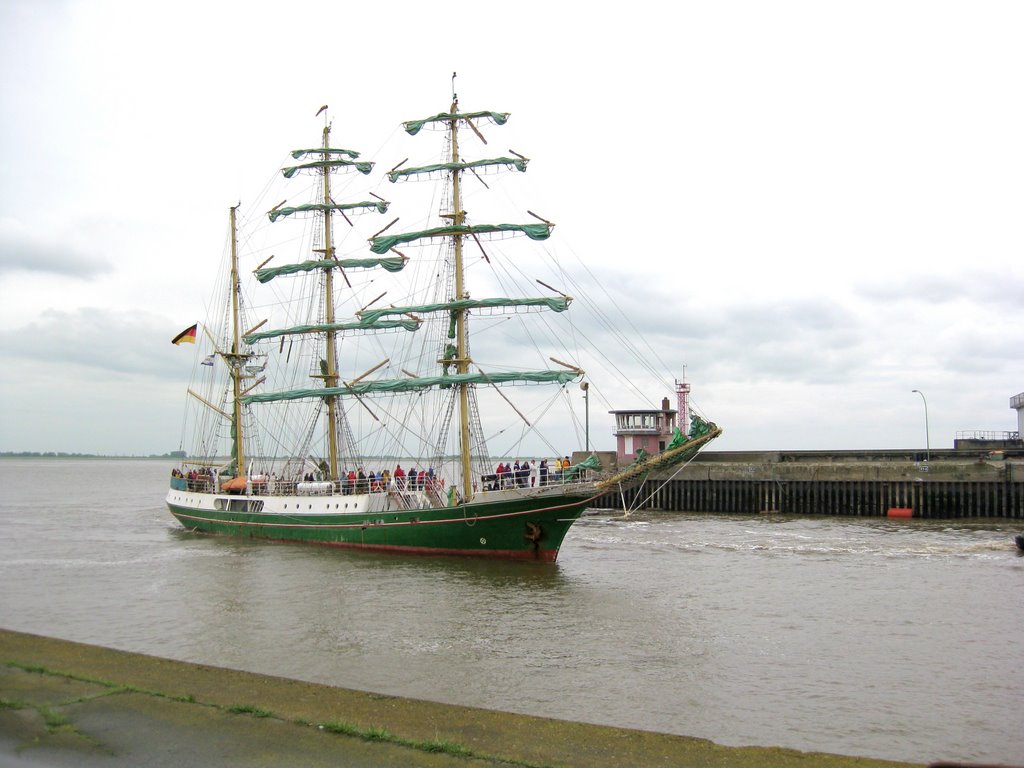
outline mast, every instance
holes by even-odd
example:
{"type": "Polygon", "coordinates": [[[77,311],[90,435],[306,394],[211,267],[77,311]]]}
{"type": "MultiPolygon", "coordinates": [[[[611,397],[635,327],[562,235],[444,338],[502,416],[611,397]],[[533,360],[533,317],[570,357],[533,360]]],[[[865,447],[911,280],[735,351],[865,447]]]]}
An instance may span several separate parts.
{"type": "Polygon", "coordinates": [[[239,295],[240,289],[238,269],[236,226],[236,206],[230,208],[231,266],[232,334],[231,354],[229,368],[231,372],[233,392],[233,444],[236,461],[236,477],[243,477],[245,473],[245,463],[242,418],[242,404],[241,400],[242,390],[242,357],[240,347],[241,341],[239,323],[239,295]]]}
{"type": "MultiPolygon", "coordinates": [[[[459,402],[460,456],[462,471],[462,498],[467,501],[472,498],[472,475],[469,424],[469,383],[459,383],[458,388],[459,402]]],[[[466,308],[455,309],[456,327],[456,357],[455,361],[458,374],[467,374],[469,370],[468,347],[466,329],[466,308]]],[[[455,297],[456,301],[466,298],[464,286],[463,261],[463,236],[457,233],[454,237],[454,259],[455,297]]],[[[461,198],[461,177],[459,169],[452,169],[453,200],[452,223],[457,227],[465,224],[465,213],[462,209],[461,198]]],[[[456,165],[459,161],[458,132],[457,126],[458,116],[449,121],[451,141],[451,162],[456,165]]],[[[452,115],[458,115],[458,104],[456,96],[452,103],[450,111],[452,115]]]]}
{"type": "Polygon", "coordinates": [[[684,435],[688,435],[690,430],[689,403],[689,397],[691,390],[691,385],[685,381],[685,371],[686,367],[684,363],[682,374],[682,379],[675,382],[676,388],[678,417],[677,426],[684,435]]]}
{"type": "MultiPolygon", "coordinates": [[[[561,363],[567,370],[472,372],[468,331],[469,313],[480,307],[496,312],[502,309],[526,307],[561,312],[567,309],[573,297],[563,294],[541,297],[468,297],[464,248],[467,239],[524,235],[535,241],[547,240],[555,224],[535,215],[535,223],[468,223],[462,200],[461,177],[465,169],[487,168],[525,171],[529,159],[510,150],[512,155],[465,161],[461,157],[458,130],[463,121],[487,144],[472,121],[480,119],[504,126],[510,113],[487,111],[460,113],[457,97],[453,92],[450,111],[402,123],[407,133],[414,136],[428,123],[446,132],[450,143],[447,162],[412,168],[397,166],[387,175],[392,182],[440,172],[451,182],[449,210],[441,214],[445,225],[424,230],[385,234],[397,219],[370,238],[370,252],[380,258],[336,259],[332,240],[331,215],[335,210],[387,210],[388,202],[375,195],[376,200],[343,205],[332,202],[328,180],[323,178],[321,202],[292,206],[281,203],[267,213],[270,219],[306,213],[324,214],[324,246],[321,257],[293,264],[255,270],[260,283],[288,275],[324,270],[324,316],[321,322],[250,332],[244,337],[245,343],[300,334],[321,334],[328,345],[315,386],[241,395],[243,404],[319,399],[328,406],[331,474],[337,479],[340,430],[345,428],[338,406],[342,398],[355,398],[374,393],[407,393],[444,388],[458,397],[458,460],[462,481],[454,483],[464,502],[474,497],[472,455],[473,447],[484,447],[482,434],[474,441],[473,425],[477,419],[474,387],[507,383],[566,383],[584,376],[580,368],[561,363]],[[368,306],[356,312],[353,321],[337,322],[333,302],[333,269],[378,268],[399,272],[408,260],[396,246],[433,239],[442,238],[450,249],[450,294],[441,302],[411,305],[368,306]],[[442,315],[451,320],[436,375],[419,375],[403,370],[400,379],[366,379],[376,368],[351,381],[344,381],[338,371],[337,348],[338,334],[400,329],[415,332],[425,314],[442,315]]],[[[281,169],[286,179],[304,171],[331,172],[347,167],[369,174],[374,164],[357,161],[356,151],[330,147],[327,127],[319,148],[292,150],[292,158],[314,155],[317,159],[281,169]]]]}
{"type": "MultiPolygon", "coordinates": [[[[324,269],[325,277],[324,285],[325,321],[328,327],[326,334],[326,368],[323,373],[325,387],[330,388],[336,387],[338,383],[336,352],[336,331],[331,328],[335,321],[333,294],[333,268],[328,267],[324,269]]],[[[329,480],[338,479],[337,403],[337,399],[331,395],[325,399],[328,421],[329,480]]],[[[322,168],[324,216],[324,258],[329,261],[335,259],[332,238],[332,213],[325,207],[331,204],[329,167],[322,168]]],[[[325,125],[323,132],[323,158],[325,162],[329,159],[329,143],[330,125],[325,125]]]]}
{"type": "MultiPolygon", "coordinates": [[[[330,123],[324,122],[321,144],[317,147],[292,150],[291,157],[302,162],[280,169],[285,179],[292,179],[296,174],[321,173],[320,188],[313,194],[317,201],[287,207],[286,199],[267,212],[271,224],[283,218],[310,215],[323,218],[323,248],[313,248],[314,258],[272,267],[262,266],[254,271],[261,284],[286,275],[322,272],[323,310],[318,322],[257,332],[263,322],[241,336],[242,343],[251,344],[266,339],[314,333],[327,347],[318,360],[319,370],[310,372],[310,377],[318,382],[308,388],[272,394],[253,394],[249,389],[241,392],[241,404],[296,399],[318,399],[326,406],[328,441],[326,464],[330,480],[337,480],[340,473],[340,437],[343,424],[339,408],[340,398],[349,390],[340,377],[337,349],[339,334],[348,331],[366,331],[395,328],[415,331],[422,321],[411,318],[348,322],[337,322],[334,298],[334,270],[383,268],[394,273],[404,268],[407,258],[400,254],[362,258],[337,259],[333,242],[333,211],[356,213],[375,211],[381,215],[387,211],[389,202],[376,195],[370,200],[337,203],[332,200],[330,178],[333,172],[354,170],[368,176],[372,171],[375,163],[358,160],[359,152],[330,146],[330,123]]],[[[325,106],[317,112],[317,117],[326,110],[325,106]]]]}

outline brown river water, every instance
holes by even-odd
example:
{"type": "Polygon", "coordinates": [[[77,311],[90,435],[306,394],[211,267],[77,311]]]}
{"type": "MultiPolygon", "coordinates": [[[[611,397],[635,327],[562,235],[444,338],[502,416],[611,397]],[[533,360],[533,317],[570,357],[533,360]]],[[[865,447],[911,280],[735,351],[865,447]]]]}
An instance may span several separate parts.
{"type": "Polygon", "coordinates": [[[912,761],[1024,763],[1024,564],[1012,542],[1020,521],[937,521],[645,513],[629,516],[608,510],[588,515],[572,528],[555,565],[382,555],[295,545],[255,544],[185,533],[162,504],[172,463],[159,460],[2,459],[0,468],[0,627],[166,657],[408,697],[701,737],[726,745],[767,745],[912,761]]]}

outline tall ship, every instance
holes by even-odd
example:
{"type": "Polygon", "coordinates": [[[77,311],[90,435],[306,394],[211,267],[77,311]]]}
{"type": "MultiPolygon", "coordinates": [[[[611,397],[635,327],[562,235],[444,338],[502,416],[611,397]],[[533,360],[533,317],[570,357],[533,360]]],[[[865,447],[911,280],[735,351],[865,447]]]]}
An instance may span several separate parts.
{"type": "Polygon", "coordinates": [[[572,328],[552,320],[570,314],[576,288],[586,287],[563,268],[552,270],[546,253],[533,262],[521,255],[521,246],[545,245],[555,224],[529,211],[514,224],[505,217],[485,221],[496,176],[526,171],[529,159],[515,152],[471,159],[462,144],[486,151],[486,134],[507,124],[508,112],[462,111],[454,92],[449,110],[402,124],[407,135],[439,137],[441,149],[421,165],[396,164],[381,178],[411,191],[407,208],[422,208],[412,227],[399,227],[385,195],[371,191],[346,201],[355,179],[372,176],[375,167],[353,150],[336,147],[326,112],[319,146],[294,150],[280,180],[294,183],[304,202],[279,201],[248,226],[264,232],[262,244],[244,233],[238,206],[231,209],[226,263],[210,318],[174,339],[195,342],[196,362],[188,391],[181,467],[174,469],[166,499],[170,512],[186,529],[209,534],[405,553],[484,556],[554,562],[570,527],[597,498],[643,481],[652,472],[684,463],[721,430],[696,416],[661,451],[640,456],[627,466],[603,466],[589,445],[589,399],[600,385],[587,374],[584,353],[566,352],[572,328]],[[579,433],[580,392],[587,408],[584,445],[565,446],[566,439],[579,433]],[[554,416],[555,406],[568,406],[568,417],[554,416]],[[298,257],[280,259],[277,253],[293,249],[298,257]],[[294,228],[279,235],[268,232],[289,224],[294,228]]]}

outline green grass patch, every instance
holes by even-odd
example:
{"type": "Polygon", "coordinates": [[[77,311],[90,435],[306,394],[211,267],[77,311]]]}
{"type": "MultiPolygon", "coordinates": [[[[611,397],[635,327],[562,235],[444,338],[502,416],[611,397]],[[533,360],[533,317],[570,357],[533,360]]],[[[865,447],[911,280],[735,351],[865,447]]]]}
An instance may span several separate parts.
{"type": "Polygon", "coordinates": [[[411,746],[426,752],[447,754],[448,755],[467,758],[475,756],[472,750],[454,742],[445,739],[435,738],[427,741],[418,742],[411,746]]]}
{"type": "Polygon", "coordinates": [[[8,662],[7,666],[20,669],[27,672],[42,674],[54,674],[49,670],[41,665],[25,664],[14,662],[8,662]]]}
{"type": "Polygon", "coordinates": [[[366,729],[363,738],[369,741],[382,742],[396,742],[396,739],[386,728],[375,726],[366,729]]]}
{"type": "Polygon", "coordinates": [[[246,714],[261,718],[273,717],[273,713],[267,710],[251,705],[234,705],[226,708],[229,712],[236,714],[246,714]]]}
{"type": "Polygon", "coordinates": [[[51,669],[38,665],[25,664],[14,661],[5,661],[4,665],[11,668],[20,669],[27,672],[59,677],[74,681],[93,684],[113,689],[119,689],[130,690],[127,687],[105,680],[78,675],[67,672],[51,669]]]}
{"type": "MultiPolygon", "coordinates": [[[[331,722],[317,723],[316,727],[322,730],[368,741],[376,741],[393,744],[414,750],[462,758],[481,758],[495,760],[493,756],[480,755],[459,743],[444,738],[436,737],[423,741],[397,736],[386,728],[379,726],[373,726],[366,728],[350,723],[331,722]]],[[[502,764],[508,761],[499,760],[502,764]]]]}
{"type": "Polygon", "coordinates": [[[320,729],[333,733],[359,738],[367,741],[403,744],[403,740],[398,738],[385,728],[381,726],[362,727],[349,723],[332,721],[317,724],[320,729]]]}
{"type": "Polygon", "coordinates": [[[158,691],[150,690],[131,685],[117,683],[107,680],[75,674],[58,670],[54,670],[38,665],[25,664],[14,661],[5,661],[4,665],[11,668],[20,669],[27,672],[59,677],[69,680],[102,686],[109,689],[111,693],[135,693],[187,703],[197,703],[193,694],[179,695],[172,695],[158,691]]]}
{"type": "Polygon", "coordinates": [[[45,705],[38,705],[35,708],[43,718],[46,729],[50,732],[54,732],[60,730],[75,730],[69,718],[45,705]]]}
{"type": "Polygon", "coordinates": [[[352,724],[333,721],[330,721],[317,724],[318,728],[332,733],[361,738],[363,732],[361,728],[352,724]]]}

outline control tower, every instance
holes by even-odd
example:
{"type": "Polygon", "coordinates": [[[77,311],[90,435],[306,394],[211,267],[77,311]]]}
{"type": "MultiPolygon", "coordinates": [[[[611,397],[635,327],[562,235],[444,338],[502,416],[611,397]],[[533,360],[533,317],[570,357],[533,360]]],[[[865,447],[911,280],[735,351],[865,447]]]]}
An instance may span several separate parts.
{"type": "Polygon", "coordinates": [[[617,461],[622,466],[635,460],[640,449],[649,454],[655,454],[663,451],[672,439],[677,422],[677,411],[670,408],[670,401],[667,397],[662,400],[662,410],[617,410],[608,412],[615,416],[616,423],[617,461]]]}
{"type": "Polygon", "coordinates": [[[1018,449],[1024,446],[1024,392],[1011,397],[1009,401],[1009,407],[1017,411],[1017,430],[1013,432],[1009,431],[989,431],[985,430],[957,431],[954,443],[954,450],[965,450],[1002,451],[1008,449],[1018,449]]]}

